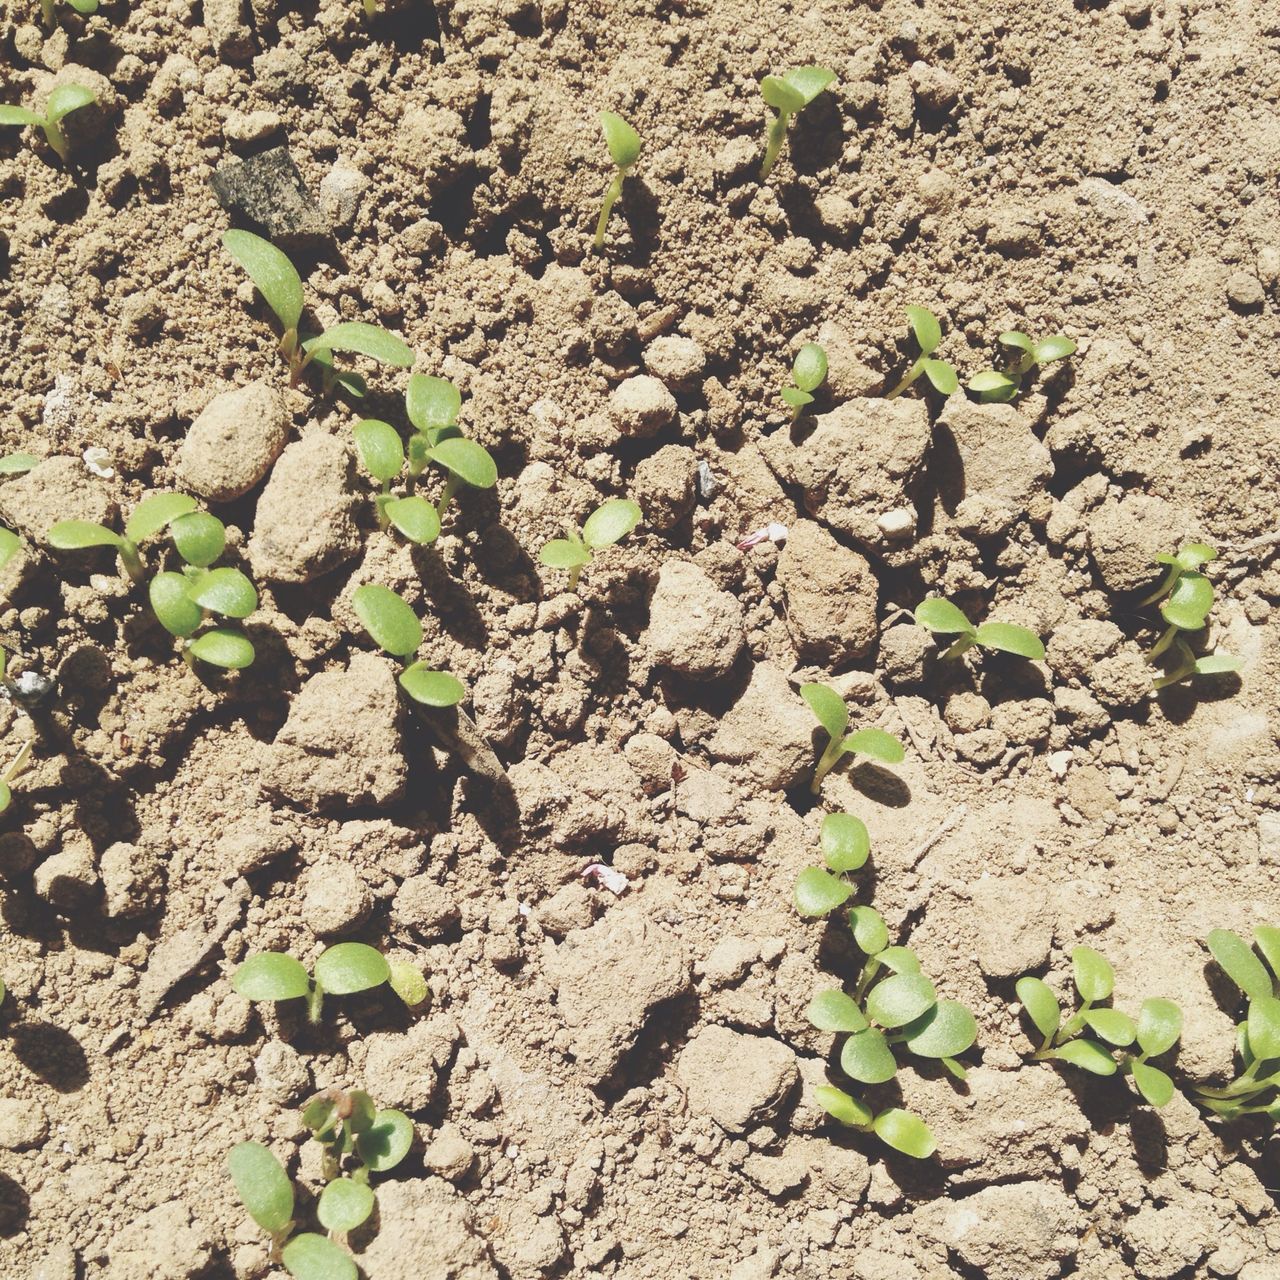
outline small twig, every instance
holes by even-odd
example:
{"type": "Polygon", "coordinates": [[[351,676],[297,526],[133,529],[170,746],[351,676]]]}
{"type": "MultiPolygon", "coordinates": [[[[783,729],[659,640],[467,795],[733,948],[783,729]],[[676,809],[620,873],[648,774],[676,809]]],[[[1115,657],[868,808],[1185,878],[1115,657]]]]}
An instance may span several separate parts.
{"type": "Polygon", "coordinates": [[[908,859],[906,869],[914,870],[927,853],[946,835],[967,816],[967,805],[961,804],[951,811],[938,828],[916,847],[908,859]]]}

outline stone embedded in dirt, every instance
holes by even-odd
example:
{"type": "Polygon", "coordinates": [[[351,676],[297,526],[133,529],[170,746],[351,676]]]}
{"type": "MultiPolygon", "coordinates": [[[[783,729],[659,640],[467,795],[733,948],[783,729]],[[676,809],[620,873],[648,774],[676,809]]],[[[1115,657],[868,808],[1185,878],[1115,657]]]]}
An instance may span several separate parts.
{"type": "Polygon", "coordinates": [[[428,1170],[451,1182],[458,1183],[465,1179],[475,1164],[475,1150],[454,1124],[443,1124],[423,1152],[423,1163],[428,1170]]]}
{"type": "Polygon", "coordinates": [[[361,197],[369,185],[369,178],[359,169],[343,158],[339,158],[320,182],[319,191],[320,208],[335,227],[349,227],[354,221],[361,197]]]}
{"type": "Polygon", "coordinates": [[[312,1080],[305,1058],[289,1044],[278,1040],[270,1040],[254,1060],[255,1083],[271,1100],[280,1105],[296,1104],[312,1087],[312,1080]]]}
{"type": "Polygon", "coordinates": [[[677,404],[672,394],[661,381],[651,375],[643,374],[627,378],[615,388],[609,399],[609,418],[620,435],[632,437],[650,437],[674,421],[677,411],[677,404]]]}
{"type": "Polygon", "coordinates": [[[640,506],[644,514],[644,522],[648,527],[662,531],[669,530],[688,515],[694,505],[694,486],[697,467],[696,453],[687,446],[673,444],[665,446],[649,457],[642,459],[636,468],[630,495],[640,506]]]}
{"type": "Polygon", "coordinates": [[[1086,681],[1097,664],[1118,650],[1124,639],[1123,632],[1112,622],[1101,619],[1070,619],[1056,627],[1046,646],[1046,662],[1060,679],[1076,682],[1086,681]]]}
{"type": "Polygon", "coordinates": [[[104,851],[100,860],[99,869],[105,893],[105,912],[111,918],[135,917],[151,911],[160,903],[164,880],[164,860],[156,848],[117,841],[104,851]]]}
{"type": "Polygon", "coordinates": [[[303,877],[302,884],[304,890],[302,917],[307,926],[318,936],[337,936],[351,931],[366,919],[372,907],[372,898],[366,885],[356,870],[345,862],[328,860],[309,867],[303,877]]]}
{"type": "Polygon", "coordinates": [[[590,928],[572,931],[546,958],[546,974],[557,992],[557,1008],[569,1034],[570,1049],[582,1073],[592,1085],[604,1081],[635,1042],[656,1007],[691,990],[690,962],[680,941],[650,919],[640,901],[617,906],[590,928]]]}
{"type": "Polygon", "coordinates": [[[379,1230],[358,1257],[363,1271],[377,1280],[423,1280],[427,1277],[447,1277],[451,1280],[500,1280],[488,1247],[477,1231],[472,1211],[466,1200],[445,1181],[432,1177],[421,1179],[384,1181],[378,1190],[379,1230]]]}
{"type": "Polygon", "coordinates": [[[401,704],[391,664],[378,654],[362,653],[354,655],[347,670],[321,672],[308,680],[295,696],[287,719],[277,735],[264,777],[265,787],[306,808],[334,808],[372,804],[380,806],[395,802],[403,795],[408,772],[401,735],[401,704]]]}
{"type": "Polygon", "coordinates": [[[1112,708],[1126,708],[1138,706],[1150,698],[1152,690],[1152,668],[1135,648],[1127,648],[1121,652],[1098,662],[1090,674],[1089,685],[1091,693],[1105,706],[1112,708]]]}
{"type": "Polygon", "coordinates": [[[330,227],[322,212],[307,189],[287,147],[279,146],[242,160],[229,160],[219,166],[210,178],[210,183],[222,207],[229,213],[250,223],[280,248],[288,250],[322,246],[329,236],[330,227]]]}
{"type": "Polygon", "coordinates": [[[795,1051],[774,1038],[746,1035],[715,1024],[701,1028],[682,1050],[676,1062],[676,1072],[686,1090],[689,1106],[694,1113],[708,1115],[729,1133],[742,1133],[775,1117],[799,1080],[795,1051]]]}
{"type": "Polygon", "coordinates": [[[811,712],[779,668],[768,662],[756,663],[745,691],[721,718],[706,747],[711,758],[736,765],[754,782],[770,791],[786,789],[796,784],[812,769],[816,759],[814,746],[816,722],[811,712]]]}
{"type": "Polygon", "coordinates": [[[203,0],[202,8],[204,24],[215,52],[221,61],[229,63],[243,63],[253,56],[253,36],[244,16],[244,0],[203,0]]]}
{"type": "Polygon", "coordinates": [[[922,683],[925,677],[926,659],[935,646],[929,634],[922,628],[912,623],[901,623],[888,628],[880,638],[879,660],[884,671],[885,683],[892,688],[908,688],[922,683]]]}
{"type": "Polygon", "coordinates": [[[701,345],[692,338],[678,335],[668,335],[656,338],[648,344],[643,353],[643,358],[646,369],[665,384],[680,390],[688,390],[695,386],[704,373],[706,365],[706,355],[701,345]]]}
{"type": "Polygon", "coordinates": [[[48,1117],[44,1107],[26,1098],[1,1098],[0,1103],[0,1149],[15,1151],[42,1146],[48,1136],[49,1130],[48,1117]]]}
{"type": "Polygon", "coordinates": [[[1008,878],[993,877],[980,880],[971,887],[973,918],[978,935],[976,951],[979,967],[991,978],[1011,978],[1039,969],[1047,962],[1052,942],[1056,916],[1047,890],[1028,883],[1026,877],[1008,878]]]}
{"type": "Polygon", "coordinates": [[[1199,1195],[1188,1201],[1183,1199],[1161,1206],[1146,1205],[1123,1221],[1123,1235],[1133,1255],[1134,1274],[1142,1280],[1173,1280],[1193,1269],[1220,1238],[1221,1227],[1214,1203],[1208,1196],[1199,1195]]]}
{"type": "Polygon", "coordinates": [[[35,870],[33,877],[33,887],[37,895],[54,906],[66,910],[83,909],[95,895],[99,887],[99,877],[95,867],[92,847],[87,840],[81,839],[69,843],[62,849],[41,863],[35,870]]]}
{"type": "Polygon", "coordinates": [[[999,535],[1024,516],[1037,523],[1047,520],[1053,503],[1047,485],[1053,474],[1052,456],[1035,434],[1028,419],[1010,404],[976,404],[959,395],[948,399],[938,420],[941,439],[953,450],[958,466],[948,463],[940,477],[940,488],[959,529],[984,537],[999,535]]]}
{"type": "Polygon", "coordinates": [[[533,914],[533,919],[542,930],[554,937],[562,938],[575,929],[588,928],[593,921],[595,912],[593,895],[581,881],[574,881],[564,886],[553,895],[537,906],[533,914]]]}
{"type": "Polygon", "coordinates": [[[167,1280],[195,1280],[204,1275],[214,1259],[212,1235],[207,1227],[192,1215],[183,1198],[177,1198],[154,1208],[126,1222],[111,1238],[107,1246],[107,1265],[102,1274],[104,1280],[155,1280],[158,1260],[163,1260],[163,1273],[167,1280]]]}
{"type": "Polygon", "coordinates": [[[353,479],[354,458],[349,447],[337,438],[315,430],[287,447],[281,454],[257,503],[254,529],[246,550],[256,577],[273,581],[305,583],[339,566],[360,551],[361,535],[356,516],[357,502],[353,479]]]}
{"type": "Polygon", "coordinates": [[[1155,585],[1163,569],[1153,561],[1157,553],[1174,554],[1182,543],[1196,534],[1194,523],[1186,514],[1163,499],[1149,494],[1134,492],[1117,499],[1110,497],[1086,519],[1088,548],[1107,589],[1115,594],[1155,585]]]}
{"type": "Polygon", "coordinates": [[[908,487],[919,471],[932,437],[926,406],[920,399],[902,398],[894,400],[854,398],[815,418],[816,428],[809,437],[797,445],[784,430],[765,437],[761,447],[767,461],[783,484],[802,489],[805,510],[834,530],[870,546],[883,541],[877,520],[888,511],[911,505],[908,487]]]}
{"type": "Polygon", "coordinates": [[[439,939],[456,927],[461,918],[459,906],[451,894],[430,875],[420,874],[405,879],[397,891],[392,903],[392,920],[398,926],[409,929],[423,940],[432,941],[439,939]]]}
{"type": "Polygon", "coordinates": [[[457,111],[431,103],[415,103],[407,108],[400,117],[394,141],[397,149],[409,158],[423,190],[438,191],[452,184],[463,172],[472,153],[468,142],[465,123],[457,111]]]}
{"type": "Polygon", "coordinates": [[[296,833],[283,823],[273,822],[269,810],[247,815],[233,822],[219,838],[215,850],[215,858],[223,866],[225,875],[238,876],[261,870],[277,859],[293,853],[298,848],[296,833]]]}
{"type": "Polygon", "coordinates": [[[461,1038],[461,1031],[453,1018],[442,1015],[434,1015],[414,1022],[406,1032],[395,1031],[379,1032],[363,1037],[362,1083],[382,1106],[393,1107],[412,1115],[425,1111],[437,1097],[443,1075],[461,1038]]]}
{"type": "Polygon", "coordinates": [[[0,878],[14,878],[29,872],[39,859],[39,851],[29,836],[23,832],[6,832],[0,836],[0,878]]]}
{"type": "Polygon", "coordinates": [[[1078,1238],[1086,1224],[1077,1204],[1054,1183],[1023,1181],[987,1187],[959,1200],[935,1200],[918,1208],[910,1217],[917,1232],[954,1252],[962,1263],[989,1280],[1053,1280],[1062,1273],[1063,1264],[1076,1253],[1078,1238]]]}
{"type": "Polygon", "coordinates": [[[960,80],[952,73],[944,68],[929,64],[918,59],[908,67],[908,79],[917,100],[927,111],[938,113],[949,113],[959,99],[961,88],[960,80]]]}
{"type": "Polygon", "coordinates": [[[827,531],[813,521],[801,520],[792,525],[778,561],[776,576],[784,594],[786,622],[802,662],[817,662],[835,670],[867,654],[874,645],[877,633],[876,612],[878,584],[864,556],[840,545],[827,531]]]}
{"type": "Polygon", "coordinates": [[[579,744],[552,757],[550,767],[532,759],[517,762],[507,773],[516,796],[526,840],[546,840],[556,848],[575,851],[587,843],[617,846],[630,842],[645,842],[651,834],[652,826],[640,779],[622,754],[587,744],[579,744]]]}
{"type": "Polygon", "coordinates": [[[261,380],[216,395],[193,422],[177,453],[176,468],[184,488],[213,502],[227,502],[248,492],[263,479],[286,445],[293,424],[278,389],[261,380]]]}
{"type": "Polygon", "coordinates": [[[23,476],[0,486],[0,511],[6,523],[32,542],[47,548],[47,534],[51,525],[64,520],[83,520],[113,526],[119,511],[107,485],[90,474],[80,459],[56,455],[44,460],[23,476]]]}
{"type": "Polygon", "coordinates": [[[644,640],[653,662],[694,678],[709,679],[725,675],[733,666],[744,644],[742,609],[736,597],[718,589],[702,569],[688,561],[671,560],[662,565],[650,606],[649,622],[644,640]]]}

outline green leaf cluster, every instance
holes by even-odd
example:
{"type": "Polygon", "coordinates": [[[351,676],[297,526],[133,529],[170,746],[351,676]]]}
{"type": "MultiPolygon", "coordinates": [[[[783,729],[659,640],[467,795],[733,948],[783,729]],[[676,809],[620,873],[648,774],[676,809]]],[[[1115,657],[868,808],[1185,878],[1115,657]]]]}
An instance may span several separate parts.
{"type": "Polygon", "coordinates": [[[1183,1017],[1178,1006],[1168,999],[1152,998],[1143,1002],[1137,1020],[1105,1003],[1111,999],[1114,987],[1113,967],[1099,952],[1087,946],[1077,946],[1072,953],[1073,980],[1079,1003],[1065,1015],[1053,990],[1042,979],[1028,974],[1016,982],[1017,997],[1041,1040],[1033,1059],[1061,1061],[1102,1077],[1122,1072],[1129,1074],[1142,1097],[1153,1107],[1167,1106],[1175,1092],[1173,1078],[1164,1070],[1149,1061],[1170,1051],[1180,1037],[1183,1017]]]}
{"type": "Polygon", "coordinates": [[[405,399],[407,416],[415,429],[408,446],[408,474],[411,479],[418,477],[429,463],[445,471],[445,485],[437,507],[437,515],[442,519],[451,499],[463,485],[479,489],[491,489],[497,482],[497,468],[493,458],[483,446],[465,437],[456,423],[462,398],[456,387],[446,379],[417,374],[409,378],[405,399]]]}
{"type": "Polygon", "coordinates": [[[768,178],[780,152],[791,118],[810,104],[836,80],[835,72],[820,66],[804,66],[786,71],[781,76],[769,75],[762,79],[760,86],[764,102],[776,113],[769,127],[765,155],[759,175],[761,182],[768,178]]]}
{"type": "Polygon", "coordinates": [[[811,786],[812,794],[818,794],[825,776],[846,756],[860,755],[881,764],[898,764],[904,759],[904,749],[900,741],[884,730],[869,728],[847,733],[849,714],[845,702],[834,689],[819,683],[810,683],[802,686],[800,692],[828,736],[828,742],[818,760],[811,786]]]}
{"type": "MultiPolygon", "coordinates": [[[[378,584],[367,584],[356,589],[352,597],[352,605],[363,626],[377,645],[386,653],[401,658],[414,654],[422,643],[423,633],[421,622],[407,603],[395,592],[378,584]]],[[[452,674],[431,669],[425,661],[417,661],[404,668],[398,678],[401,688],[415,703],[428,707],[440,708],[454,706],[466,696],[465,687],[452,674]]]]}
{"type": "Polygon", "coordinates": [[[96,95],[90,88],[76,84],[64,84],[53,89],[47,100],[45,115],[29,109],[15,106],[0,106],[0,124],[21,127],[30,125],[40,128],[50,146],[65,164],[69,158],[69,145],[60,123],[71,112],[96,102],[96,95]]]}
{"type": "Polygon", "coordinates": [[[897,398],[923,374],[937,391],[946,397],[957,391],[959,383],[956,371],[950,363],[932,356],[942,340],[941,328],[936,316],[926,308],[914,305],[906,307],[908,321],[921,353],[901,379],[886,395],[887,399],[897,398]]]}
{"type": "Polygon", "coordinates": [[[1157,602],[1165,628],[1148,654],[1148,663],[1165,662],[1165,673],[1154,680],[1154,688],[1161,689],[1193,676],[1230,673],[1241,669],[1240,659],[1216,650],[1199,656],[1194,652],[1187,637],[1205,630],[1214,600],[1213,585],[1201,569],[1218,556],[1215,549],[1203,543],[1186,543],[1173,555],[1161,553],[1154,560],[1166,568],[1160,584],[1138,603],[1146,606],[1157,602]]]}
{"type": "Polygon", "coordinates": [[[616,170],[605,191],[593,241],[593,251],[598,253],[603,251],[606,229],[612,209],[622,192],[627,173],[638,159],[642,149],[642,140],[634,128],[620,116],[613,112],[600,111],[599,118],[611,160],[616,170]]]}
{"type": "Polygon", "coordinates": [[[1043,643],[1031,630],[1011,624],[987,621],[975,627],[954,602],[935,597],[924,600],[915,610],[913,616],[917,624],[934,634],[957,637],[942,654],[943,658],[956,657],[974,646],[1008,653],[1034,661],[1044,660],[1045,652],[1043,643]]]}
{"type": "Polygon", "coordinates": [[[981,402],[1009,402],[1018,395],[1027,376],[1038,366],[1064,359],[1074,354],[1077,348],[1075,342],[1064,335],[1053,335],[1036,341],[1020,331],[1008,331],[999,335],[999,343],[1011,350],[1011,356],[1004,369],[983,371],[973,376],[967,385],[969,390],[978,393],[981,402]]]}
{"type": "Polygon", "coordinates": [[[792,371],[793,385],[783,387],[781,393],[783,400],[793,410],[792,421],[796,421],[801,411],[814,400],[814,393],[826,379],[828,368],[827,356],[823,348],[815,343],[806,343],[799,350],[793,362],[792,371]]]}
{"type": "Polygon", "coordinates": [[[641,508],[632,500],[615,498],[608,500],[591,513],[580,530],[566,524],[566,538],[549,540],[540,551],[540,563],[552,568],[568,570],[569,575],[568,590],[575,590],[582,569],[591,562],[596,552],[619,541],[634,530],[642,518],[641,508]]]}

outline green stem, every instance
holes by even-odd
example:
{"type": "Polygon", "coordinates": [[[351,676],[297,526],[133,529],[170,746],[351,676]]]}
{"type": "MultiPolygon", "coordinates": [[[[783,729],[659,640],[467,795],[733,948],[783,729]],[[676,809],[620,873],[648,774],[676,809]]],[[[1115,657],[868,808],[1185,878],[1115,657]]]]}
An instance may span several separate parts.
{"type": "Polygon", "coordinates": [[[619,169],[606,190],[596,227],[593,245],[593,252],[599,253],[603,251],[605,235],[607,223],[614,205],[621,194],[626,174],[625,169],[619,169]]]}
{"type": "Polygon", "coordinates": [[[886,399],[892,399],[898,396],[915,382],[924,370],[927,357],[922,354],[908,370],[905,376],[893,389],[886,394],[886,399]]]}
{"type": "Polygon", "coordinates": [[[44,24],[50,28],[54,25],[54,0],[41,0],[41,7],[44,24]]]}
{"type": "Polygon", "coordinates": [[[840,740],[831,738],[816,766],[810,790],[812,794],[818,795],[825,777],[835,765],[842,754],[840,740]]]}
{"type": "Polygon", "coordinates": [[[375,506],[378,526],[383,531],[387,530],[390,522],[386,512],[386,507],[391,499],[390,490],[390,480],[384,482],[381,492],[375,497],[375,506]]]}
{"type": "Polygon", "coordinates": [[[959,656],[975,645],[976,641],[976,631],[973,633],[963,634],[946,649],[940,656],[944,660],[959,656]]]}
{"type": "Polygon", "coordinates": [[[1139,607],[1149,605],[1172,591],[1183,571],[1180,565],[1170,565],[1160,585],[1154,591],[1140,599],[1137,603],[1139,607]]]}
{"type": "Polygon", "coordinates": [[[128,576],[132,582],[136,584],[141,582],[145,576],[145,572],[137,546],[132,541],[122,538],[117,546],[119,556],[128,576]]]}
{"type": "Polygon", "coordinates": [[[312,986],[306,997],[306,1005],[308,1020],[313,1025],[317,1025],[320,1020],[324,994],[323,990],[318,982],[313,982],[312,986]]]}
{"type": "Polygon", "coordinates": [[[43,130],[49,144],[64,163],[69,163],[69,149],[67,141],[59,122],[47,119],[44,123],[43,130]]]}
{"type": "Polygon", "coordinates": [[[783,111],[779,111],[769,129],[766,152],[760,173],[760,181],[767,179],[775,163],[786,134],[790,113],[783,111]]]}
{"type": "Polygon", "coordinates": [[[370,19],[374,18],[376,14],[376,0],[364,0],[364,8],[366,16],[370,19]]]}
{"type": "Polygon", "coordinates": [[[1147,662],[1153,662],[1167,650],[1177,635],[1179,628],[1170,624],[1147,656],[1147,662]]]}
{"type": "Polygon", "coordinates": [[[569,574],[567,586],[567,590],[572,591],[576,590],[583,566],[579,564],[571,567],[568,571],[569,574]]]}
{"type": "Polygon", "coordinates": [[[438,516],[443,520],[446,509],[462,483],[461,479],[450,472],[437,508],[438,516]]]}

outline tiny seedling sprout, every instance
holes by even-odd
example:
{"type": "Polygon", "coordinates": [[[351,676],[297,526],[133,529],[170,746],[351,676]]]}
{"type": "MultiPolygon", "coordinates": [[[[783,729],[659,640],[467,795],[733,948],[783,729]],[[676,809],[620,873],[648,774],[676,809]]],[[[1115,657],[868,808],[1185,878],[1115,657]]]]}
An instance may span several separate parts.
{"type": "Polygon", "coordinates": [[[436,506],[420,495],[413,494],[397,498],[391,494],[392,483],[400,474],[404,466],[405,452],[400,435],[389,423],[375,419],[364,419],[355,426],[353,433],[362,464],[380,486],[375,502],[378,524],[383,530],[393,527],[409,540],[420,545],[430,545],[440,533],[440,518],[436,506]]]}
{"type": "Polygon", "coordinates": [[[931,357],[932,353],[940,345],[942,337],[939,322],[931,312],[921,306],[907,306],[906,312],[910,326],[919,346],[921,353],[898,384],[886,394],[887,399],[895,398],[908,388],[923,374],[939,393],[949,396],[957,390],[959,383],[955,369],[949,362],[931,357]]]}
{"type": "Polygon", "coordinates": [[[826,867],[810,866],[802,870],[797,878],[794,890],[795,905],[800,914],[808,918],[819,918],[845,904],[855,889],[848,876],[866,864],[870,849],[870,838],[865,824],[854,815],[846,813],[830,813],[824,818],[820,831],[820,846],[826,867]]]}
{"type": "Polygon", "coordinates": [[[1076,352],[1076,343],[1064,335],[1053,335],[1036,341],[1019,331],[1008,331],[999,336],[1000,344],[1018,353],[1003,370],[987,370],[974,375],[968,383],[968,389],[979,394],[982,402],[1008,402],[1018,394],[1027,375],[1038,366],[1067,358],[1076,352]]]}
{"type": "Polygon", "coordinates": [[[13,106],[0,106],[0,125],[24,126],[31,125],[41,128],[48,143],[65,164],[69,158],[69,145],[60,123],[71,112],[96,102],[96,96],[92,90],[82,85],[67,84],[56,87],[49,95],[44,116],[25,108],[13,106]]]}
{"type": "Polygon", "coordinates": [[[349,1231],[362,1224],[373,1210],[373,1199],[353,1192],[352,1187],[368,1188],[371,1173],[383,1173],[398,1165],[409,1151],[414,1135],[413,1123],[399,1110],[377,1108],[372,1098],[362,1090],[329,1089],[313,1097],[303,1109],[302,1122],[323,1149],[322,1170],[330,1189],[336,1181],[353,1184],[340,1190],[326,1207],[323,1194],[318,1212],[323,1225],[334,1231],[349,1231]],[[358,1162],[349,1177],[342,1174],[342,1162],[349,1156],[358,1162]]]}
{"type": "Polygon", "coordinates": [[[569,575],[568,590],[576,589],[582,569],[591,562],[596,552],[619,541],[634,530],[642,518],[641,508],[632,500],[616,498],[606,501],[587,518],[580,531],[566,524],[566,538],[552,540],[543,546],[540,552],[541,563],[552,568],[568,570],[569,575]]]}
{"type": "Polygon", "coordinates": [[[270,242],[250,232],[234,229],[223,232],[222,243],[230,255],[246,272],[281,325],[280,350],[290,369],[291,383],[296,384],[304,370],[313,362],[322,370],[323,387],[327,391],[336,381],[354,394],[363,395],[364,383],[358,375],[335,372],[332,361],[333,352],[356,353],[394,367],[410,368],[414,358],[412,350],[401,339],[378,326],[361,322],[341,322],[317,335],[302,339],[299,328],[304,306],[302,279],[287,256],[270,242]]]}
{"type": "Polygon", "coordinates": [[[1009,653],[1035,662],[1045,659],[1045,649],[1042,641],[1028,629],[1008,623],[985,622],[975,627],[955,604],[942,598],[928,598],[917,607],[913,615],[917,624],[936,635],[957,637],[940,656],[945,659],[959,656],[974,646],[1009,653]]]}
{"type": "Polygon", "coordinates": [[[445,487],[437,506],[437,515],[442,519],[451,499],[464,484],[477,489],[491,489],[497,481],[497,468],[493,458],[483,446],[463,436],[456,422],[462,399],[456,387],[446,379],[416,374],[410,377],[405,397],[407,415],[417,431],[408,448],[408,476],[415,480],[429,463],[440,466],[446,473],[445,487]]]}
{"type": "Polygon", "coordinates": [[[836,79],[834,71],[818,66],[806,66],[786,71],[782,76],[768,75],[761,82],[761,92],[765,102],[776,114],[769,127],[765,155],[760,173],[761,182],[768,178],[779,154],[792,116],[806,107],[836,79]]]}
{"type": "Polygon", "coordinates": [[[608,150],[616,171],[605,192],[595,232],[593,247],[594,252],[599,253],[603,251],[606,228],[613,207],[621,194],[628,171],[638,158],[642,148],[642,140],[634,128],[620,116],[608,111],[601,111],[599,116],[608,150]]]}
{"type": "Polygon", "coordinates": [[[12,785],[28,764],[34,744],[29,740],[21,746],[11,762],[0,773],[0,815],[8,810],[12,802],[12,785]]]}
{"type": "Polygon", "coordinates": [[[1176,555],[1160,554],[1155,557],[1157,563],[1167,567],[1160,585],[1138,603],[1145,605],[1160,601],[1159,609],[1166,627],[1146,658],[1152,664],[1171,651],[1174,660],[1163,676],[1154,680],[1154,688],[1160,690],[1191,676],[1229,673],[1241,669],[1240,660],[1228,654],[1215,651],[1201,656],[1195,654],[1184,636],[1204,630],[1214,601],[1212,582],[1200,570],[1217,556],[1216,550],[1204,543],[1183,544],[1176,555]]]}
{"type": "Polygon", "coordinates": [[[151,495],[140,502],[126,523],[123,535],[101,524],[79,520],[60,521],[51,527],[48,536],[49,543],[58,550],[75,550],[99,547],[111,547],[116,551],[130,579],[135,583],[141,582],[146,574],[138,544],[163,530],[179,517],[197,511],[197,501],[188,495],[179,493],[160,493],[151,495]]]}
{"type": "MultiPolygon", "coordinates": [[[[352,605],[361,622],[373,640],[384,652],[399,658],[410,657],[421,646],[423,635],[421,622],[407,603],[395,592],[378,584],[366,584],[353,591],[352,605]]],[[[422,660],[408,665],[397,677],[401,688],[415,703],[426,707],[441,708],[454,706],[466,696],[466,689],[455,677],[446,672],[433,670],[422,660]]]]}
{"type": "Polygon", "coordinates": [[[815,343],[807,343],[800,348],[793,362],[792,371],[793,385],[783,387],[781,393],[783,399],[792,409],[792,423],[797,420],[802,410],[814,400],[814,393],[826,379],[828,368],[827,356],[822,347],[815,343]]]}
{"type": "Polygon", "coordinates": [[[1181,1035],[1182,1014],[1175,1002],[1156,997],[1143,1002],[1136,1022],[1127,1014],[1103,1003],[1112,997],[1115,973],[1106,958],[1088,946],[1077,946],[1072,953],[1073,980],[1080,1004],[1064,1019],[1057,997],[1045,981],[1029,975],[1017,980],[1017,997],[1040,1038],[1032,1059],[1061,1061],[1099,1076],[1111,1076],[1119,1071],[1131,1075],[1140,1094],[1152,1107],[1163,1107],[1172,1100],[1175,1090],[1172,1076],[1149,1061],[1170,1051],[1181,1035]],[[1121,1053],[1119,1063],[1113,1051],[1121,1053]]]}
{"type": "Polygon", "coordinates": [[[904,749],[898,739],[878,728],[868,728],[846,734],[849,718],[848,708],[838,693],[828,686],[818,683],[802,685],[800,692],[828,736],[828,741],[818,760],[811,785],[812,794],[818,794],[825,776],[847,755],[861,755],[877,763],[896,764],[904,760],[904,749]]]}
{"type": "MultiPolygon", "coordinates": [[[[90,16],[96,12],[99,6],[99,0],[65,0],[81,16],[90,16]]],[[[47,27],[55,26],[55,0],[41,0],[41,9],[44,22],[47,27]]]]}

